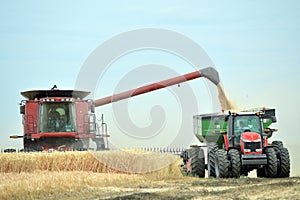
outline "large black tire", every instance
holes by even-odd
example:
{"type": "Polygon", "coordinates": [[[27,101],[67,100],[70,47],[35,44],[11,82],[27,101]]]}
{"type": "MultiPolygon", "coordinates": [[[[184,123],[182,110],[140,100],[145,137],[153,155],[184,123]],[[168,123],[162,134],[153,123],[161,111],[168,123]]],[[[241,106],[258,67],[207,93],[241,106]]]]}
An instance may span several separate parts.
{"type": "Polygon", "coordinates": [[[205,163],[204,150],[199,147],[191,147],[190,152],[190,157],[191,171],[191,175],[196,176],[203,178],[205,177],[205,163]]]}
{"type": "Polygon", "coordinates": [[[273,141],[272,144],[274,147],[276,153],[277,159],[277,177],[289,177],[290,175],[290,158],[289,153],[287,148],[284,148],[283,143],[282,141],[273,141]]]}
{"type": "Polygon", "coordinates": [[[290,158],[288,149],[283,147],[277,154],[277,176],[280,177],[289,177],[290,175],[290,158]]]}
{"type": "Polygon", "coordinates": [[[228,153],[228,158],[230,163],[229,164],[229,177],[232,178],[240,178],[241,170],[241,160],[239,151],[236,149],[230,149],[228,153]]]}
{"type": "Polygon", "coordinates": [[[208,146],[208,161],[207,165],[208,171],[208,177],[216,177],[215,170],[216,164],[217,166],[216,159],[216,153],[218,149],[218,145],[215,143],[209,143],[208,146]]]}
{"type": "Polygon", "coordinates": [[[217,163],[215,170],[215,174],[217,178],[228,178],[229,162],[227,158],[227,152],[225,150],[221,149],[219,149],[216,154],[216,165],[217,163]]]}
{"type": "Polygon", "coordinates": [[[274,147],[276,152],[276,149],[282,149],[283,147],[283,142],[281,141],[273,141],[272,144],[274,147]]]}
{"type": "Polygon", "coordinates": [[[264,167],[265,171],[265,176],[271,178],[273,178],[277,176],[277,158],[275,150],[272,148],[267,148],[265,151],[265,152],[267,156],[267,165],[264,167]]]}
{"type": "Polygon", "coordinates": [[[24,152],[31,152],[42,151],[42,149],[39,144],[38,141],[33,141],[29,139],[24,138],[23,140],[24,152]]]}

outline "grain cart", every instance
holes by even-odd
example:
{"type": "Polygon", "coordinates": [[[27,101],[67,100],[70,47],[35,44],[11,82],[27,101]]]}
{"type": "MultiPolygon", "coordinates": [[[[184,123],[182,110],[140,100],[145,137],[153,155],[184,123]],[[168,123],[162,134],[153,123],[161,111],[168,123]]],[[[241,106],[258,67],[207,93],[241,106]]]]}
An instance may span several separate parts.
{"type": "Polygon", "coordinates": [[[290,171],[290,161],[288,149],[284,147],[282,141],[274,141],[269,144],[269,139],[276,130],[269,127],[272,123],[276,122],[275,109],[269,109],[264,108],[260,109],[255,109],[239,112],[230,112],[227,114],[218,114],[198,115],[194,116],[194,133],[199,141],[207,144],[207,152],[205,155],[203,146],[192,146],[182,154],[183,159],[187,172],[200,177],[205,177],[205,168],[208,172],[208,176],[224,178],[238,178],[242,175],[247,175],[252,170],[257,169],[257,177],[289,177],[290,171]]]}
{"type": "Polygon", "coordinates": [[[90,140],[95,141],[98,150],[108,149],[107,136],[107,126],[103,119],[103,114],[100,120],[100,124],[96,123],[95,108],[103,105],[149,92],[198,78],[204,77],[216,84],[220,83],[218,73],[213,67],[208,67],[194,72],[148,85],[124,92],[96,100],[83,99],[88,96],[89,92],[73,90],[58,90],[55,85],[51,90],[33,90],[20,93],[27,99],[20,102],[20,112],[23,118],[23,125],[24,133],[22,136],[14,135],[9,137],[14,138],[23,138],[24,151],[45,151],[50,149],[59,150],[78,150],[90,148],[90,140]]]}

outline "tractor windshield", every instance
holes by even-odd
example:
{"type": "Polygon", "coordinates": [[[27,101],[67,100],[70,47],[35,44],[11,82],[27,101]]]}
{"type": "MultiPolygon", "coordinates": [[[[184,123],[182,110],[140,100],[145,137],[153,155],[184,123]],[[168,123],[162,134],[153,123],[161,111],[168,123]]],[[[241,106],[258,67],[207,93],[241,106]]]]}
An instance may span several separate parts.
{"type": "Polygon", "coordinates": [[[241,116],[236,116],[234,119],[234,133],[236,134],[245,132],[249,131],[250,132],[255,132],[261,134],[262,134],[261,123],[260,119],[258,116],[254,115],[247,116],[239,115],[241,116]]]}
{"type": "Polygon", "coordinates": [[[72,103],[42,103],[40,109],[40,132],[71,132],[75,131],[74,124],[74,117],[72,103]]]}

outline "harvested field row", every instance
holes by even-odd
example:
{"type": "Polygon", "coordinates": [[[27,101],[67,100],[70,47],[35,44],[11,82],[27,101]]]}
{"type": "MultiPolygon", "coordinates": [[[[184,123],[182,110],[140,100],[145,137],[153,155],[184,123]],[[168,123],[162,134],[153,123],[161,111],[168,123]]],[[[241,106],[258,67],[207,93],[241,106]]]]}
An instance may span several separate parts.
{"type": "Polygon", "coordinates": [[[203,179],[176,175],[166,169],[165,170],[149,174],[123,174],[101,173],[72,171],[50,172],[20,173],[2,173],[0,179],[0,199],[68,199],[72,200],[101,199],[179,199],[278,199],[299,199],[300,189],[300,178],[273,179],[261,178],[251,178],[245,177],[238,179],[215,179],[217,178],[203,179]]]}

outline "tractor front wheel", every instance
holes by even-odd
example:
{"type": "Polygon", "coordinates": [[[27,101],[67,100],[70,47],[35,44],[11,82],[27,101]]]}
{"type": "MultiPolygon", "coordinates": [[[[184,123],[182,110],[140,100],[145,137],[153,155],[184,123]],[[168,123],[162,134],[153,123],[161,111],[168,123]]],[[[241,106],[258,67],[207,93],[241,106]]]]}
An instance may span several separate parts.
{"type": "Polygon", "coordinates": [[[215,173],[217,178],[227,178],[228,176],[229,162],[227,158],[227,152],[225,150],[221,149],[219,149],[216,154],[216,164],[215,173]]]}
{"type": "Polygon", "coordinates": [[[275,150],[272,148],[267,148],[265,151],[265,152],[267,156],[267,164],[264,168],[265,176],[269,178],[273,178],[277,176],[277,158],[275,150]]]}
{"type": "Polygon", "coordinates": [[[230,169],[229,172],[229,177],[232,178],[240,178],[241,170],[241,160],[239,152],[237,149],[230,149],[228,153],[228,158],[230,163],[229,168],[230,169]]]}
{"type": "Polygon", "coordinates": [[[289,177],[290,175],[290,160],[289,153],[288,149],[283,147],[278,153],[277,151],[277,176],[280,177],[289,177]]]}

